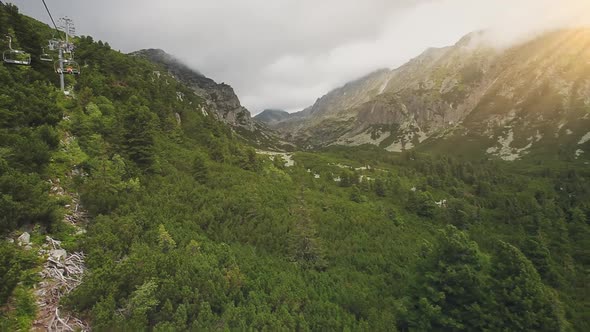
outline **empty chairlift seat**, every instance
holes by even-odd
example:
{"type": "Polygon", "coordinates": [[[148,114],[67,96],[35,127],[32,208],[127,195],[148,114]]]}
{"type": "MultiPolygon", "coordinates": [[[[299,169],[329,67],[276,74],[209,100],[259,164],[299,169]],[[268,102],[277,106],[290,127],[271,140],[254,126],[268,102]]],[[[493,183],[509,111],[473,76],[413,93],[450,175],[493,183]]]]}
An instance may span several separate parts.
{"type": "Polygon", "coordinates": [[[28,53],[21,50],[17,50],[13,49],[11,44],[13,39],[9,36],[6,36],[9,42],[9,49],[3,52],[3,59],[4,63],[10,64],[21,65],[31,65],[31,55],[28,53]]]}
{"type": "Polygon", "coordinates": [[[40,60],[46,62],[53,62],[53,56],[50,54],[48,52],[47,54],[43,48],[42,51],[43,52],[40,56],[40,60]]]}

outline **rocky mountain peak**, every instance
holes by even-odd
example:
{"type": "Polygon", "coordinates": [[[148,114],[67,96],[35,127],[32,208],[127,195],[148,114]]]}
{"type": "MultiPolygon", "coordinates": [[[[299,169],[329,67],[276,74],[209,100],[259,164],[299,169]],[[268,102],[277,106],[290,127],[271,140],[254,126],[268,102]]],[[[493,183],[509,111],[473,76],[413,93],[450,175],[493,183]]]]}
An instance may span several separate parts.
{"type": "Polygon", "coordinates": [[[455,43],[454,47],[474,47],[481,46],[489,44],[487,37],[487,32],[484,30],[479,30],[470,33],[461,38],[457,43],[455,43]]]}
{"type": "Polygon", "coordinates": [[[283,110],[275,109],[265,109],[265,110],[258,114],[254,117],[255,120],[263,123],[272,125],[273,124],[277,123],[286,119],[290,117],[289,113],[283,110]]]}
{"type": "Polygon", "coordinates": [[[239,99],[230,85],[223,83],[217,83],[212,79],[207,77],[197,70],[188,66],[173,56],[160,49],[146,49],[134,52],[133,51],[132,55],[143,57],[153,62],[162,66],[173,76],[180,81],[192,88],[196,94],[203,98],[207,101],[208,111],[212,111],[221,120],[235,127],[240,127],[251,131],[255,129],[254,123],[251,118],[250,113],[246,108],[241,105],[239,99]]]}

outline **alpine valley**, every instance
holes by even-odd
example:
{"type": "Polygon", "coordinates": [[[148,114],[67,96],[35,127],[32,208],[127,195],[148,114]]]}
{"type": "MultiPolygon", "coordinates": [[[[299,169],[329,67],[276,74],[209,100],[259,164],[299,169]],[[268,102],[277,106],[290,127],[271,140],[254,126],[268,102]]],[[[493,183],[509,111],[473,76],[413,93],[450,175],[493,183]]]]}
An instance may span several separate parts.
{"type": "MultiPolygon", "coordinates": [[[[113,49],[108,42],[88,36],[65,35],[62,31],[20,13],[16,5],[0,3],[0,36],[8,35],[0,71],[0,331],[590,331],[590,29],[555,30],[507,48],[494,48],[485,32],[470,33],[453,46],[428,50],[399,68],[379,70],[326,94],[298,114],[269,109],[252,118],[230,85],[219,83],[155,47],[126,54],[113,49]]],[[[47,13],[57,3],[48,1],[47,13]]]]}

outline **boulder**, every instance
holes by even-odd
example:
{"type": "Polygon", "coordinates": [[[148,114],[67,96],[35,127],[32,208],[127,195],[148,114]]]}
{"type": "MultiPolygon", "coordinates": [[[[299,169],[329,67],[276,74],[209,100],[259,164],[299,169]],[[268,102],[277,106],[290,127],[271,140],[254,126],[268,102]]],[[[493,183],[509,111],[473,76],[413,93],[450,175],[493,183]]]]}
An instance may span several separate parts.
{"type": "Polygon", "coordinates": [[[62,249],[53,249],[55,250],[51,250],[49,254],[51,258],[55,259],[56,260],[65,260],[66,256],[67,258],[67,254],[66,250],[62,249]]]}
{"type": "Polygon", "coordinates": [[[21,236],[19,236],[17,240],[19,245],[28,245],[30,242],[30,235],[28,232],[24,232],[21,236]]]}

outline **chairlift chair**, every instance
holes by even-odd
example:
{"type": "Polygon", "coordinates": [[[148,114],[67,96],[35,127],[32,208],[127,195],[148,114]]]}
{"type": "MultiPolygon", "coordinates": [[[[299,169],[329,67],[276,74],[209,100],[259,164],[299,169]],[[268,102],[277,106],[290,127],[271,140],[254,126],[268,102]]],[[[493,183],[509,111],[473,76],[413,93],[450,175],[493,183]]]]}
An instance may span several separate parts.
{"type": "Polygon", "coordinates": [[[3,52],[3,61],[8,64],[25,65],[31,65],[31,55],[21,50],[16,50],[12,49],[12,44],[11,46],[12,38],[7,35],[7,38],[9,42],[9,49],[3,52]]]}
{"type": "Polygon", "coordinates": [[[44,47],[43,49],[42,47],[42,52],[43,52],[40,56],[40,60],[43,61],[48,62],[52,62],[53,60],[53,58],[51,54],[45,53],[44,47]]]}
{"type": "Polygon", "coordinates": [[[58,50],[61,43],[62,42],[58,39],[53,38],[51,39],[50,39],[48,43],[48,47],[50,51],[54,51],[58,50]]]}
{"type": "MultiPolygon", "coordinates": [[[[66,60],[63,60],[63,70],[63,74],[78,75],[81,73],[79,64],[75,61],[70,59],[66,60]]],[[[62,73],[62,69],[60,68],[59,61],[55,61],[55,72],[59,74],[61,74],[62,73]]]]}

